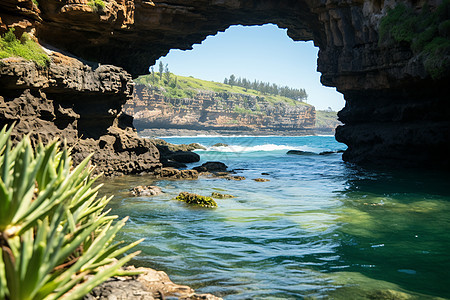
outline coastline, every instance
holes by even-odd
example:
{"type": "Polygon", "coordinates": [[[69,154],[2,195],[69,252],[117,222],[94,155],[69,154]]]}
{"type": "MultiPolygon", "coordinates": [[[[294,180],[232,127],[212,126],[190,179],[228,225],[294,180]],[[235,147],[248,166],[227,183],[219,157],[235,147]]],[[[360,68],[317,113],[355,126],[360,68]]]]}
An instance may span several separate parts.
{"type": "Polygon", "coordinates": [[[319,129],[307,130],[284,131],[262,130],[205,130],[183,129],[179,129],[171,128],[167,129],[159,128],[152,129],[144,129],[137,132],[140,137],[150,138],[154,138],[184,136],[194,137],[195,136],[265,136],[307,136],[332,135],[334,136],[335,132],[334,128],[319,129]]]}

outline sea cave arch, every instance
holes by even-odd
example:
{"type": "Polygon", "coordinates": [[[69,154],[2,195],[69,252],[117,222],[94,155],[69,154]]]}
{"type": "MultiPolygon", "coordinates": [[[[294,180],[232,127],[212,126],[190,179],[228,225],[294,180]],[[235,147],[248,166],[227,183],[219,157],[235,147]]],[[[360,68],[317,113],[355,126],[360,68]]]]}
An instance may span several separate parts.
{"type": "MultiPolygon", "coordinates": [[[[63,1],[50,0],[39,2],[39,17],[28,17],[40,40],[88,60],[123,67],[134,76],[146,73],[149,65],[172,49],[188,49],[208,36],[224,30],[232,25],[258,25],[272,23],[288,30],[288,35],[295,41],[313,41],[319,48],[318,70],[322,73],[321,81],[324,85],[334,87],[345,96],[346,106],[338,115],[344,126],[337,128],[336,139],[349,145],[343,160],[359,163],[398,164],[433,167],[449,167],[450,110],[447,100],[450,88],[448,84],[449,74],[447,67],[439,78],[433,78],[424,66],[423,57],[414,52],[408,43],[396,43],[389,45],[380,43],[379,33],[380,19],[387,15],[388,8],[393,8],[400,2],[404,3],[414,11],[426,3],[434,10],[442,1],[380,1],[376,0],[350,1],[331,0],[327,1],[303,0],[278,1],[274,0],[202,0],[196,1],[160,0],[115,0],[105,1],[105,7],[99,10],[89,7],[87,0],[78,1],[72,0],[63,1]]],[[[449,59],[447,50],[443,55],[444,62],[449,59]]]]}

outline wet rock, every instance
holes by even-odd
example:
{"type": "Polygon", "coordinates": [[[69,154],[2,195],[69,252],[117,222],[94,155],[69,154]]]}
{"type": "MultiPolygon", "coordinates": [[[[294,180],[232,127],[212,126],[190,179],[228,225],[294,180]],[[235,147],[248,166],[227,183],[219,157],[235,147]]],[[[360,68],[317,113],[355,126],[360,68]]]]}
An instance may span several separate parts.
{"type": "Polygon", "coordinates": [[[200,155],[199,155],[196,153],[188,151],[178,151],[171,154],[167,157],[168,159],[179,163],[192,163],[200,161],[200,155]]]}
{"type": "Polygon", "coordinates": [[[290,150],[285,154],[292,155],[315,155],[315,153],[306,151],[296,150],[290,150]]]}
{"type": "Polygon", "coordinates": [[[175,199],[186,203],[192,205],[204,207],[211,208],[217,207],[217,203],[210,197],[202,196],[197,194],[185,192],[181,192],[175,199]]]}
{"type": "Polygon", "coordinates": [[[246,177],[242,176],[233,176],[229,175],[222,178],[229,180],[241,181],[246,179],[246,177]]]}
{"type": "Polygon", "coordinates": [[[114,277],[95,288],[87,295],[82,300],[92,300],[96,299],[107,300],[151,300],[174,299],[198,300],[202,299],[209,300],[219,300],[223,299],[210,294],[197,294],[190,286],[180,285],[173,283],[165,272],[143,267],[137,268],[133,266],[123,268],[128,271],[138,271],[143,273],[137,276],[121,277],[114,277]]]}
{"type": "Polygon", "coordinates": [[[162,152],[164,153],[168,152],[187,151],[191,151],[200,149],[202,150],[206,150],[206,148],[201,145],[197,143],[186,144],[182,144],[176,145],[178,144],[172,144],[164,140],[160,139],[151,139],[152,143],[162,152]]]}
{"type": "Polygon", "coordinates": [[[322,151],[324,152],[320,152],[319,155],[329,155],[337,153],[336,151],[322,151]]]}
{"type": "Polygon", "coordinates": [[[271,174],[264,172],[262,173],[260,174],[266,176],[270,175],[271,174]]]}
{"type": "Polygon", "coordinates": [[[367,297],[368,299],[379,300],[404,300],[415,299],[417,298],[413,296],[406,293],[389,289],[385,289],[387,290],[379,290],[368,294],[367,297]]]}
{"type": "Polygon", "coordinates": [[[266,182],[271,181],[269,179],[261,178],[257,178],[253,179],[254,181],[259,182],[266,182]]]}
{"type": "Polygon", "coordinates": [[[189,170],[191,169],[185,170],[180,170],[173,168],[162,168],[158,170],[155,170],[155,177],[161,179],[198,179],[198,172],[195,170],[189,170]]]}
{"type": "Polygon", "coordinates": [[[214,162],[210,161],[203,164],[200,166],[192,168],[200,173],[205,172],[226,172],[228,167],[223,163],[221,162],[214,162]]]}
{"type": "Polygon", "coordinates": [[[135,196],[154,196],[159,195],[163,193],[160,187],[148,185],[149,186],[137,186],[133,188],[130,190],[132,195],[135,196]]]}
{"type": "Polygon", "coordinates": [[[233,198],[235,198],[235,196],[228,194],[222,194],[217,192],[213,192],[211,195],[211,197],[218,199],[233,198]]]}
{"type": "Polygon", "coordinates": [[[227,147],[230,145],[223,143],[217,143],[212,146],[214,147],[227,147]]]}

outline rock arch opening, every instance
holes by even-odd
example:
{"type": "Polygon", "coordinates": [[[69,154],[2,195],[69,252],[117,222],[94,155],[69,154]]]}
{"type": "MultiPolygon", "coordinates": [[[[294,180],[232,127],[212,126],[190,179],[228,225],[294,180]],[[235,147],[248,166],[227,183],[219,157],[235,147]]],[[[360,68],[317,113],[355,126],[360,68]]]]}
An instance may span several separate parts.
{"type": "MultiPolygon", "coordinates": [[[[17,14],[8,4],[2,6],[2,18],[9,26],[16,23],[26,31],[33,31],[41,41],[88,60],[123,67],[134,76],[146,73],[148,66],[171,49],[189,49],[210,35],[224,30],[233,24],[256,25],[271,23],[287,29],[288,35],[295,41],[313,41],[319,48],[318,69],[322,74],[321,80],[324,85],[334,87],[343,94],[347,104],[338,116],[345,125],[337,130],[336,137],[340,141],[350,146],[344,155],[344,160],[360,163],[380,163],[443,167],[450,167],[448,136],[450,132],[450,113],[447,99],[450,88],[448,84],[449,74],[447,67],[440,78],[433,78],[424,66],[424,60],[406,43],[395,43],[388,45],[380,42],[379,28],[380,20],[387,15],[387,5],[394,7],[397,2],[372,0],[360,1],[329,1],[293,0],[286,1],[264,0],[252,1],[240,0],[188,1],[146,1],[142,0],[126,1],[106,1],[103,10],[96,11],[89,7],[87,1],[40,1],[38,9],[34,8],[31,1],[25,12],[17,14]]],[[[426,1],[405,1],[413,9],[426,1]]],[[[436,8],[438,1],[428,1],[432,10],[436,8]]],[[[448,62],[448,48],[442,58],[448,62]]]]}
{"type": "Polygon", "coordinates": [[[166,56],[156,61],[155,65],[149,68],[150,74],[139,77],[136,81],[134,100],[125,105],[125,111],[135,117],[135,125],[138,130],[145,130],[149,133],[153,129],[159,132],[164,129],[249,131],[257,134],[281,131],[282,135],[288,130],[293,134],[312,134],[317,131],[326,134],[333,134],[338,122],[332,119],[333,109],[335,115],[344,105],[343,97],[332,88],[323,87],[320,83],[320,73],[316,72],[318,48],[311,42],[295,42],[287,36],[286,31],[273,24],[259,26],[232,26],[225,31],[208,37],[200,44],[193,45],[193,50],[185,51],[172,49],[166,56]],[[236,81],[231,84],[231,77],[236,81]]]}

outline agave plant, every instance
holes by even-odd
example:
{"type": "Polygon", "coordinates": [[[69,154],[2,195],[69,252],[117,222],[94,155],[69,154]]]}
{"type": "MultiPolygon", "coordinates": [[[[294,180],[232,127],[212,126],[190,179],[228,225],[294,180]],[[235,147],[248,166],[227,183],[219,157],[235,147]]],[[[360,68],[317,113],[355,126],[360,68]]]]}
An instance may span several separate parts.
{"type": "Polygon", "coordinates": [[[126,218],[115,222],[118,216],[111,216],[104,209],[111,198],[98,197],[99,186],[92,188],[93,184],[98,177],[93,176],[93,168],[89,163],[90,156],[77,166],[73,167],[69,149],[65,146],[61,151],[59,142],[55,141],[45,146],[40,143],[34,149],[28,136],[24,137],[16,146],[11,147],[10,136],[12,126],[8,131],[5,126],[0,133],[0,299],[78,299],[111,276],[122,275],[131,275],[119,269],[139,252],[122,256],[141,241],[122,247],[120,242],[115,242],[114,237],[126,222],[126,218]]]}

